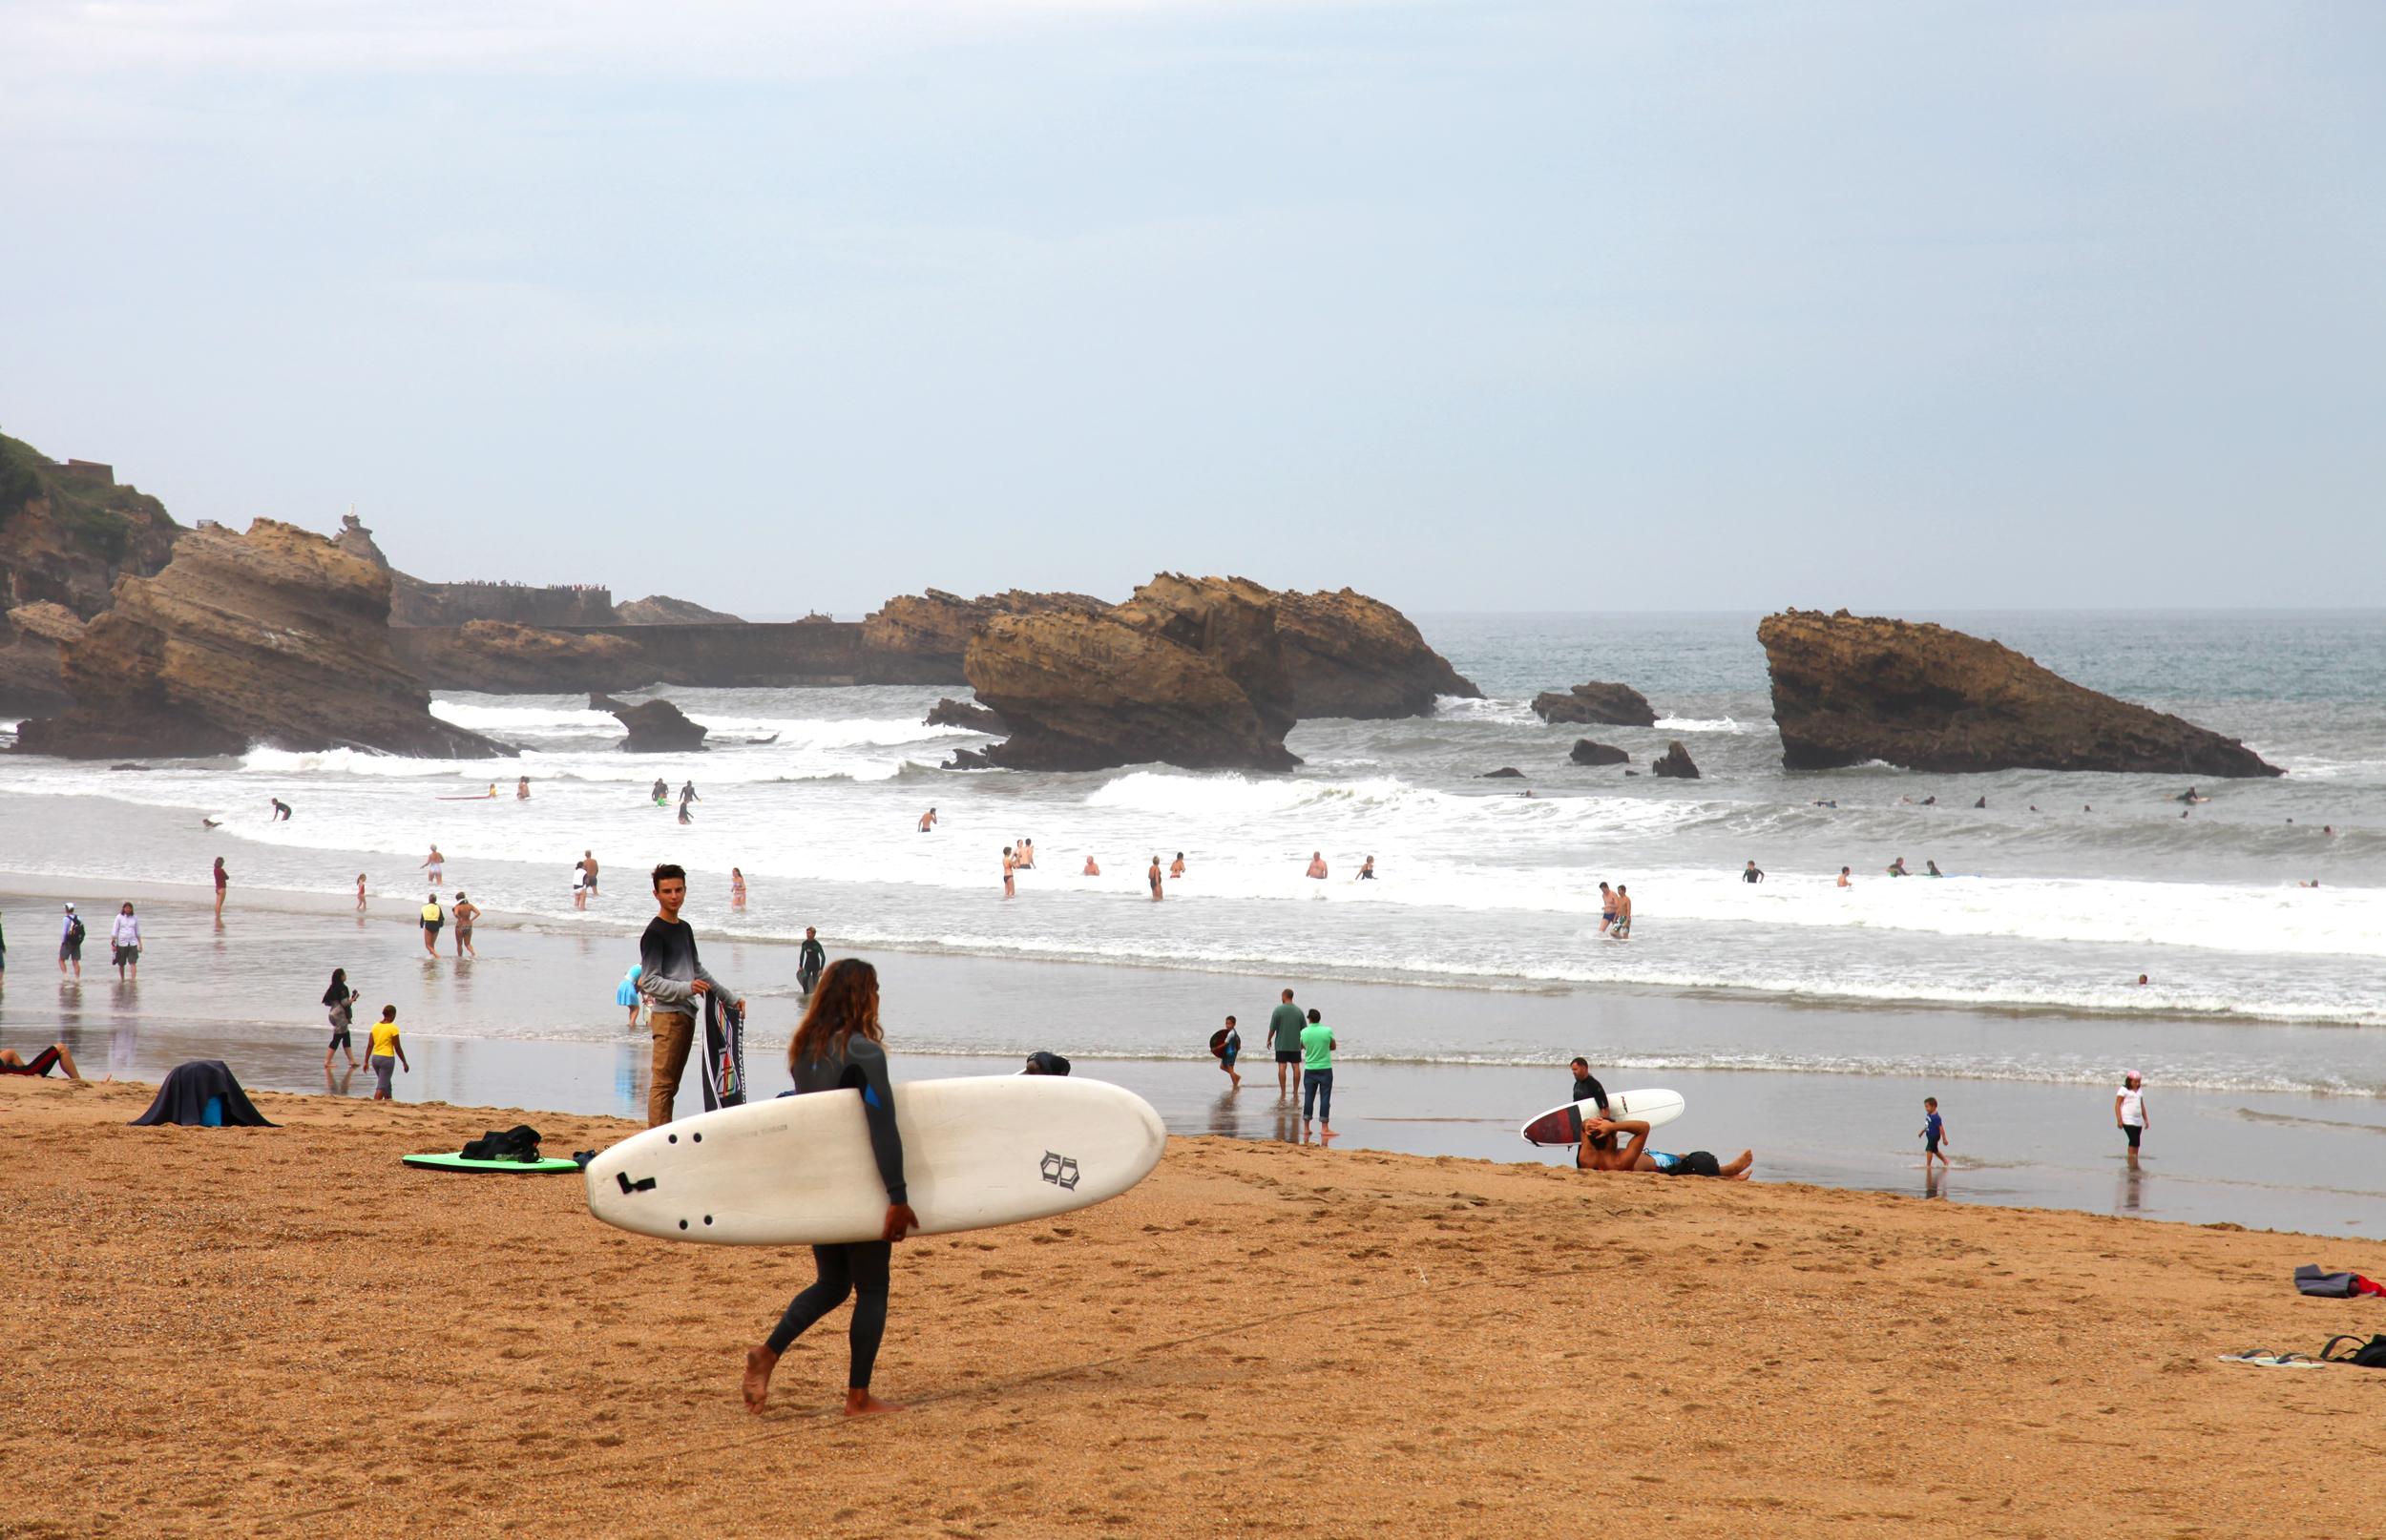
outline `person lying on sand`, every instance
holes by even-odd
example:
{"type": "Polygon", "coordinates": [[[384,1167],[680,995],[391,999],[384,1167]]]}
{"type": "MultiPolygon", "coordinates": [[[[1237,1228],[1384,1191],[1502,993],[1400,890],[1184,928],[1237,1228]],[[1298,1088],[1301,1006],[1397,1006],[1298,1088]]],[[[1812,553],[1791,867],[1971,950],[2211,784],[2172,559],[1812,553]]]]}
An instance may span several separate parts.
{"type": "Polygon", "coordinates": [[[1644,1121],[1586,1118],[1577,1162],[1579,1169],[1597,1172],[1621,1172],[1717,1177],[1747,1181],[1752,1169],[1752,1152],[1747,1150],[1727,1165],[1706,1151],[1694,1151],[1680,1156],[1646,1149],[1649,1125],[1644,1121]]]}
{"type": "Polygon", "coordinates": [[[28,1062],[15,1050],[0,1050],[0,1074],[46,1077],[53,1068],[62,1067],[68,1079],[79,1081],[83,1079],[70,1051],[61,1043],[52,1043],[28,1062]]]}

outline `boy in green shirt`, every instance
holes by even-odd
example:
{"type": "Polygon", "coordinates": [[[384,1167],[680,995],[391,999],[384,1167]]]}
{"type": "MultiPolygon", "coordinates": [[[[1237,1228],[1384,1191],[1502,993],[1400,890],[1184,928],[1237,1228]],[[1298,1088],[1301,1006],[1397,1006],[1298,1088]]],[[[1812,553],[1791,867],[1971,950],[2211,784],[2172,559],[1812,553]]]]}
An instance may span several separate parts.
{"type": "Polygon", "coordinates": [[[1302,1099],[1303,1143],[1308,1141],[1312,1108],[1323,1138],[1334,1137],[1330,1125],[1330,1104],[1332,1089],[1331,1052],[1336,1043],[1330,1030],[1322,1024],[1320,1011],[1311,1008],[1298,1038],[1302,1048],[1304,1074],[1302,1099]]]}

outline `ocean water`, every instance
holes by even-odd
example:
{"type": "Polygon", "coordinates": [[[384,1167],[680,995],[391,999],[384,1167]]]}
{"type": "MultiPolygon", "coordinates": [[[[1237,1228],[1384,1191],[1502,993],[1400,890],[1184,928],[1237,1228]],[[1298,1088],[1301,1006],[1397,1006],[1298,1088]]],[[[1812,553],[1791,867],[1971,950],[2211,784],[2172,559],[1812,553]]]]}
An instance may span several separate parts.
{"type": "MultiPolygon", "coordinates": [[[[1431,719],[1303,722],[1290,740],[1306,763],[1289,776],[1206,775],[1151,766],[1078,776],[938,770],[974,734],[920,725],[936,689],[663,690],[716,734],[710,753],[626,756],[615,722],[576,697],[439,696],[439,715],[526,747],[518,766],[277,752],[115,771],[20,756],[0,760],[0,870],[82,880],[202,882],[205,851],[225,854],[238,884],[308,893],[419,894],[417,868],[434,841],[448,856],[449,886],[532,927],[613,932],[642,923],[643,868],[663,859],[689,866],[707,928],[757,942],[794,939],[810,923],[840,945],[1098,962],[1145,968],[1427,984],[1448,1002],[1369,1052],[1416,1062],[1538,1063],[1555,1044],[1474,1041],[1464,1024],[1480,990],[1599,998],[1617,989],[1838,1008],[1823,1031],[1810,1012],[1784,1011],[1777,1041],[1679,1045],[1647,1067],[1963,1075],[2088,1084],[2110,1074],[2089,1034],[2066,1052],[2064,1022],[2123,1022],[2194,1043],[2192,1083],[2210,1088],[2386,1095],[2375,1031],[2386,1022],[2386,614],[1925,614],[2008,642],[2072,678],[2241,738],[2291,773],[2278,780],[2216,782],[2183,820],[2180,778],[2018,772],[1961,778],[1871,767],[1794,775],[1781,769],[1753,615],[1417,615],[1421,630],[1489,698],[1446,701],[1431,719]],[[1594,677],[1633,683],[1662,713],[1654,730],[1549,727],[1529,713],[1530,695],[1594,677]],[[1911,1012],[1887,1006],[2013,1012],[2012,1040],[1914,1041],[1911,1012]],[[1629,943],[1598,936],[1600,881],[1628,884],[1638,914],[1629,943]],[[1566,750],[1583,734],[1626,749],[1642,776],[1570,766],[1566,750]],[[569,867],[587,849],[604,863],[608,896],[587,914],[572,909],[569,867]],[[1000,902],[1000,849],[1026,835],[1040,854],[1015,902],[1000,902]],[[1706,772],[1695,783],[1649,779],[1645,763],[1678,739],[1706,772]],[[1145,899],[1144,864],[1183,853],[1189,869],[1160,905],[1145,899]],[[692,825],[647,801],[657,777],[700,790],[692,825]],[[739,915],[722,904],[730,867],[743,867],[754,903],[739,915]],[[1886,878],[1894,856],[1947,877],[1886,878]],[[497,775],[497,800],[447,801],[497,775]],[[1331,864],[1327,882],[1301,875],[1312,850],[1331,864]],[[273,796],[297,817],[269,822],[273,796]],[[1738,881],[1750,858],[1769,880],[1738,881]]],[[[943,1048],[1005,1053],[1039,1045],[953,1023],[943,1048]]]]}

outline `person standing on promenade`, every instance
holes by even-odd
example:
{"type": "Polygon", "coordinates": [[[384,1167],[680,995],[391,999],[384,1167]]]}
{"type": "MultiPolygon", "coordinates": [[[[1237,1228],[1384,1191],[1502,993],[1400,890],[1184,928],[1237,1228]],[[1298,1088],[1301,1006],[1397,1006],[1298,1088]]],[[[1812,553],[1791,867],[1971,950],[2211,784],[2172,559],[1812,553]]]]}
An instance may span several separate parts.
{"type": "Polygon", "coordinates": [[[1277,1069],[1281,1101],[1289,1101],[1298,1094],[1298,1067],[1303,1060],[1301,1035],[1306,1023],[1302,1010],[1294,1005],[1294,989],[1287,988],[1282,991],[1281,1002],[1271,1012],[1268,1028],[1277,1069]]]}
{"type": "Polygon", "coordinates": [[[774,1367],[796,1338],[851,1295],[855,1302],[848,1329],[848,1372],[844,1412],[854,1417],[901,1409],[870,1394],[871,1377],[887,1321],[892,1246],[920,1223],[908,1202],[902,1141],[880,1022],[878,979],[871,964],[848,957],[831,967],[788,1046],[788,1066],[797,1095],[853,1089],[859,1091],[872,1154],[888,1200],[880,1239],[812,1247],[817,1279],[792,1300],[764,1343],[748,1350],[742,1387],[744,1404],[756,1415],[764,1411],[774,1367]]]}
{"type": "Polygon", "coordinates": [[[1309,1138],[1311,1114],[1313,1107],[1322,1142],[1335,1136],[1330,1125],[1330,1106],[1333,1085],[1331,1053],[1336,1045],[1332,1032],[1322,1024],[1322,1013],[1313,1008],[1307,1012],[1307,1023],[1298,1037],[1303,1050],[1302,1139],[1305,1144],[1309,1138]]]}
{"type": "Polygon", "coordinates": [[[216,921],[220,922],[228,885],[228,871],[223,858],[220,856],[214,859],[212,873],[214,888],[214,913],[216,921]]]}
{"type": "Polygon", "coordinates": [[[743,1010],[745,1001],[736,990],[710,973],[700,961],[693,926],[679,917],[686,896],[686,872],[677,864],[661,864],[653,868],[652,879],[658,912],[641,936],[638,990],[649,1003],[652,1054],[648,1106],[649,1127],[671,1121],[678,1085],[683,1073],[703,995],[716,991],[743,1010]]]}
{"type": "Polygon", "coordinates": [[[434,892],[427,895],[427,901],[419,912],[419,922],[427,953],[434,959],[438,956],[437,942],[446,919],[434,892]]]}
{"type": "Polygon", "coordinates": [[[129,968],[131,980],[137,982],[137,967],[142,942],[134,905],[128,900],[121,906],[112,925],[112,957],[120,980],[126,979],[129,968]]]}
{"type": "Polygon", "coordinates": [[[2150,1116],[2145,1104],[2141,1074],[2135,1069],[2125,1072],[2123,1086],[2117,1093],[2114,1108],[2115,1122],[2126,1138],[2126,1163],[2132,1171],[2139,1167],[2141,1140],[2145,1130],[2150,1126],[2150,1116]]]}
{"type": "Polygon", "coordinates": [[[459,891],[451,910],[455,930],[456,956],[461,959],[468,955],[476,958],[477,954],[471,940],[474,923],[481,912],[463,892],[459,891]]]}
{"type": "Polygon", "coordinates": [[[79,981],[81,954],[86,929],[71,901],[65,904],[58,953],[59,970],[63,976],[72,968],[72,976],[79,981]]]}
{"type": "Polygon", "coordinates": [[[332,1067],[335,1053],[345,1050],[349,1070],[356,1068],[359,1061],[354,1053],[350,1032],[354,1006],[359,993],[349,987],[345,968],[335,968],[323,1000],[331,1032],[324,1065],[327,1072],[332,1067]]]}
{"type": "Polygon", "coordinates": [[[816,927],[806,926],[806,937],[799,949],[799,982],[803,993],[807,997],[813,993],[827,965],[825,949],[817,939],[816,927]]]}
{"type": "Polygon", "coordinates": [[[401,1066],[410,1073],[410,1063],[407,1059],[396,1022],[397,1007],[385,1004],[380,1020],[372,1027],[369,1038],[367,1061],[376,1077],[376,1087],[372,1100],[385,1101],[393,1099],[392,1080],[393,1067],[401,1066]]]}

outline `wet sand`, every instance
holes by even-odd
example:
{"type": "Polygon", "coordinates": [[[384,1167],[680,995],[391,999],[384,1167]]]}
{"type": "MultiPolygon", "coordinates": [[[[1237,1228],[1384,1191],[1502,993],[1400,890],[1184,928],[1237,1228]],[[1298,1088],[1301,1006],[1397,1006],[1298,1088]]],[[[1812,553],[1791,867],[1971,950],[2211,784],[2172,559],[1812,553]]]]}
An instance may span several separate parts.
{"type": "MultiPolygon", "coordinates": [[[[1692,1111],[1664,1132],[1663,1149],[1757,1150],[1759,1176],[1954,1198],[2378,1237],[2386,1234],[2386,1197],[2375,1177],[2386,1141],[2386,1108],[2376,1097],[2171,1089],[2163,1071],[2241,1029],[1932,1010],[1844,1010],[1638,991],[1497,991],[876,950],[899,1078],[1005,1072],[1019,1063],[990,1045],[1052,1047],[1148,1097],[1177,1133],[1291,1140],[1301,1129],[1276,1099],[1274,1067],[1249,1030],[1241,1093],[1198,1049],[1226,1009],[1254,1030],[1285,983],[1326,1009],[1342,1038],[1335,1104],[1340,1149],[1546,1161],[1516,1137],[1518,1125],[1568,1094],[1565,1056],[1589,1051],[1611,1089],[1660,1084],[1685,1093],[1692,1111]],[[2106,1087],[1874,1073],[1609,1068],[1605,1050],[1863,1046],[1887,1040],[2009,1042],[2106,1040],[2112,1061],[2153,1064],[2154,1127],[2142,1172],[2124,1168],[2106,1087]],[[1538,1065],[1427,1063],[1377,1057],[1371,1043],[1444,1041],[1454,1053],[1544,1049],[1538,1065]],[[1934,1187],[1919,1169],[1920,1097],[1942,1098],[1956,1169],[1934,1187]]],[[[153,1079],[188,1057],[224,1057],[251,1086],[356,1097],[370,1093],[369,1073],[325,1075],[320,995],[332,966],[346,966],[368,1004],[397,1003],[416,1071],[397,1078],[400,1098],[620,1115],[644,1107],[648,1040],[609,1001],[651,905],[617,894],[566,931],[491,917],[478,931],[479,961],[424,957],[409,905],[380,901],[363,917],[338,900],[252,891],[238,893],[220,930],[186,888],[135,888],[150,946],[139,984],[119,984],[106,967],[101,904],[80,986],[60,983],[47,928],[65,883],[13,878],[1,884],[14,965],[0,994],[0,1044],[27,1051],[64,1039],[90,1073],[153,1079]]],[[[778,1089],[774,1066],[801,1009],[792,946],[718,939],[711,913],[698,915],[708,960],[753,999],[749,1057],[758,1086],[778,1089]]],[[[2316,1062],[2378,1051],[2360,1030],[2311,1030],[2297,1037],[2316,1062]]],[[[698,1105],[692,1072],[680,1106],[698,1105]]]]}
{"type": "MultiPolygon", "coordinates": [[[[2254,1345],[2313,1350],[2333,1332],[2386,1328],[2377,1302],[2303,1300],[2289,1276],[2305,1259],[2386,1276],[2377,1244],[1900,1199],[1800,1186],[1673,1181],[1223,1139],[1176,1139],[1155,1176],[1120,1200],[1060,1220],[905,1243],[877,1389],[913,1409],[860,1424],[830,1415],[843,1381],[842,1314],[786,1356],[768,1416],[750,1418],[736,1396],[741,1357],[809,1272],[802,1253],[671,1245],[607,1230],[586,1217],[578,1178],[422,1174],[396,1159],[513,1120],[506,1111],[261,1094],[279,1130],[130,1129],[148,1088],[0,1080],[0,1144],[13,1190],[0,1252],[14,1324],[0,1357],[0,1454],[21,1476],[0,1526],[8,1534],[542,1534],[1507,1535],[1623,1526],[1713,1536],[2371,1533],[2386,1373],[2224,1366],[2214,1355],[2254,1345]]],[[[551,1150],[599,1145],[630,1131],[615,1119],[544,1116],[551,1150]]]]}

